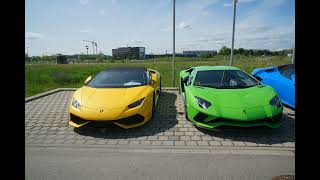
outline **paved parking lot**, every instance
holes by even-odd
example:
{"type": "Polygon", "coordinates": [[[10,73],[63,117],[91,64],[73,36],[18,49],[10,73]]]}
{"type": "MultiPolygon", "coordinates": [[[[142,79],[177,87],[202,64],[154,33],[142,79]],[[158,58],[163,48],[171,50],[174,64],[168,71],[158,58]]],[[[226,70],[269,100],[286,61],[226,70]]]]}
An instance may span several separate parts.
{"type": "Polygon", "coordinates": [[[171,149],[192,147],[194,149],[199,149],[220,147],[229,148],[253,148],[268,149],[295,150],[295,116],[294,111],[284,109],[283,124],[279,129],[257,128],[225,128],[218,131],[212,131],[200,129],[195,127],[184,118],[182,99],[176,90],[164,90],[161,95],[155,116],[150,122],[143,126],[137,128],[125,130],[110,124],[103,126],[92,123],[80,129],[74,129],[67,124],[69,118],[68,111],[68,103],[74,91],[62,91],[39,98],[25,103],[25,141],[27,147],[38,146],[68,146],[111,147],[154,147],[173,148],[171,149]]]}

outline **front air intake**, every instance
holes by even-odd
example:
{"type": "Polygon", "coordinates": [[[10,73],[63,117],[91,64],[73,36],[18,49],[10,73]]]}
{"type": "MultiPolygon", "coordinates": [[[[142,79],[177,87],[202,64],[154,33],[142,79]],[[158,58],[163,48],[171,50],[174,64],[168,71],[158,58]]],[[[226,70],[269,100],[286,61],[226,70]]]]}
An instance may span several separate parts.
{"type": "Polygon", "coordinates": [[[204,122],[204,120],[209,116],[203,113],[199,112],[193,119],[197,121],[198,122],[204,122]]]}

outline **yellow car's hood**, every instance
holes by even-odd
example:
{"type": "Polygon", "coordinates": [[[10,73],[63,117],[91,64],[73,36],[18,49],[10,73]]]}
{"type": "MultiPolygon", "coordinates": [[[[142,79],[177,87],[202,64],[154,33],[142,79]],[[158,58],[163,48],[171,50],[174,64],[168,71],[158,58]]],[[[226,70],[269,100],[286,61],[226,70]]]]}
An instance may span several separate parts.
{"type": "Polygon", "coordinates": [[[119,108],[127,106],[143,97],[144,97],[147,86],[142,86],[127,88],[93,88],[86,86],[85,86],[81,88],[81,104],[83,107],[92,108],[106,108],[110,109],[115,108],[119,108]]]}

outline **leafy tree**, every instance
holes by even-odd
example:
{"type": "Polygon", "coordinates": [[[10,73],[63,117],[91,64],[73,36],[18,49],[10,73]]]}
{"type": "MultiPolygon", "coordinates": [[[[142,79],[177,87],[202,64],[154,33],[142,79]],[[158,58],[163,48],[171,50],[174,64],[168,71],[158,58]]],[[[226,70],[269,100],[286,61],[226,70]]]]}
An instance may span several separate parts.
{"type": "MultiPolygon", "coordinates": [[[[234,55],[240,54],[238,52],[238,49],[234,49],[234,55]]],[[[230,52],[231,54],[231,49],[230,52]]]]}
{"type": "Polygon", "coordinates": [[[219,54],[222,55],[230,55],[231,51],[231,49],[226,47],[227,46],[223,46],[219,51],[219,54]]]}
{"type": "Polygon", "coordinates": [[[245,55],[245,51],[244,48],[239,48],[238,50],[238,54],[243,55],[245,55]]]}

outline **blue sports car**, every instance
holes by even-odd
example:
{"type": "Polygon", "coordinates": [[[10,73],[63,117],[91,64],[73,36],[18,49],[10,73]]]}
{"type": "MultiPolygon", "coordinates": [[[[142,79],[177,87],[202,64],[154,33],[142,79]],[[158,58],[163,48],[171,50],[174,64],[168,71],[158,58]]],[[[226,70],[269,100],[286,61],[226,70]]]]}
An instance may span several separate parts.
{"type": "Polygon", "coordinates": [[[293,64],[286,64],[288,65],[284,65],[276,67],[258,68],[253,70],[252,75],[258,80],[262,83],[265,84],[272,86],[278,94],[279,95],[284,106],[294,110],[295,108],[295,65],[293,64]]]}

